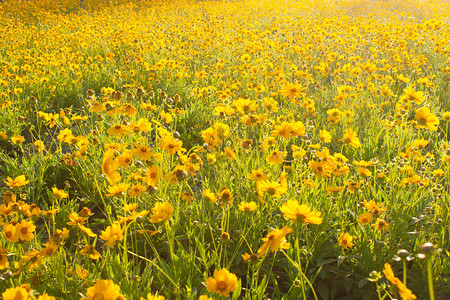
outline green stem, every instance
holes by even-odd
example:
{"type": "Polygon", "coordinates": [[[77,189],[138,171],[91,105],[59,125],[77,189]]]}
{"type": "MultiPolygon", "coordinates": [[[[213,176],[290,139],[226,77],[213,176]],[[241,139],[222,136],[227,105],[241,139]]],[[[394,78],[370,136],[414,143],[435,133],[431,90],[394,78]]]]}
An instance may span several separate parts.
{"type": "Polygon", "coordinates": [[[428,257],[427,260],[427,271],[428,283],[430,300],[435,300],[434,293],[433,283],[432,278],[432,257],[428,257]]]}
{"type": "Polygon", "coordinates": [[[407,260],[403,259],[403,283],[406,287],[407,270],[406,269],[406,261],[407,260]]]}

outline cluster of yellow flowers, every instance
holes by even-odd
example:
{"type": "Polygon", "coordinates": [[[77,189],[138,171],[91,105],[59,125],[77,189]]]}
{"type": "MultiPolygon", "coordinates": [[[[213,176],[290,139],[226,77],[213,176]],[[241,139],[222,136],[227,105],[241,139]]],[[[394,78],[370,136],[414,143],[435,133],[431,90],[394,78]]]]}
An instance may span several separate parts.
{"type": "MultiPolygon", "coordinates": [[[[396,217],[392,212],[394,192],[414,190],[409,197],[441,196],[450,162],[449,128],[450,116],[446,86],[450,70],[448,3],[369,1],[236,1],[215,3],[199,1],[27,1],[8,0],[0,3],[0,128],[1,158],[5,159],[0,220],[3,240],[0,245],[0,268],[18,276],[40,270],[56,253],[72,259],[82,290],[88,299],[124,299],[126,294],[114,281],[87,277],[84,267],[93,262],[111,261],[110,255],[116,255],[121,264],[130,260],[137,264],[146,259],[156,265],[181,261],[176,247],[193,249],[201,241],[217,254],[213,263],[224,268],[215,269],[212,277],[198,268],[194,277],[202,277],[209,292],[227,297],[238,289],[238,276],[230,272],[240,260],[263,264],[268,253],[288,254],[294,234],[297,245],[302,231],[331,230],[334,236],[333,252],[359,252],[362,237],[371,241],[396,228],[396,217]],[[216,246],[216,233],[221,232],[221,242],[232,240],[239,230],[239,240],[230,259],[225,245],[216,246]],[[344,211],[352,216],[334,226],[329,225],[342,217],[344,211]],[[143,256],[154,255],[155,261],[143,256]]],[[[30,287],[20,284],[3,292],[3,299],[26,299],[34,297],[30,287]]],[[[387,280],[397,287],[401,297],[413,299],[410,291],[394,276],[391,267],[384,267],[387,280]]],[[[160,295],[147,294],[147,299],[165,299],[160,295]]],[[[43,293],[38,299],[54,299],[43,293]]]]}

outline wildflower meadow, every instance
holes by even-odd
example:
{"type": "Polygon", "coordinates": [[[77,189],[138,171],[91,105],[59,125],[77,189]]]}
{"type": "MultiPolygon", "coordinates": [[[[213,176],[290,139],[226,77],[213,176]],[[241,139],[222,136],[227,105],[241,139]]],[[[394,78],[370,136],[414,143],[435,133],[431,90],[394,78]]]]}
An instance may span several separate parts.
{"type": "Polygon", "coordinates": [[[0,2],[0,291],[3,299],[307,299],[450,300],[450,186],[450,1],[438,0],[279,0],[224,0],[220,1],[166,0],[5,0],[0,2]]]}

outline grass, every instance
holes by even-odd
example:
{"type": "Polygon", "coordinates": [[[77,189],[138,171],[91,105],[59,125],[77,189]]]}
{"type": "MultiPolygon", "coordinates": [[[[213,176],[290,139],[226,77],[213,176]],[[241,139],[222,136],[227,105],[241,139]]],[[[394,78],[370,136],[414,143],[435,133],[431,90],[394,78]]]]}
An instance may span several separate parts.
{"type": "Polygon", "coordinates": [[[414,299],[446,299],[450,293],[448,192],[449,168],[449,3],[441,1],[238,1],[82,1],[5,1],[0,4],[0,191],[2,195],[0,247],[0,291],[5,300],[22,291],[24,297],[46,299],[45,294],[66,299],[89,298],[136,299],[159,295],[171,299],[223,298],[242,299],[414,299]],[[436,245],[434,254],[425,260],[418,258],[426,241],[436,245]],[[396,258],[399,250],[407,250],[415,259],[403,263],[396,258]],[[424,282],[432,278],[434,294],[424,282]],[[426,275],[432,257],[432,277],[426,275]],[[259,180],[249,175],[260,172],[259,180]],[[272,154],[282,152],[278,161],[272,154]]]}

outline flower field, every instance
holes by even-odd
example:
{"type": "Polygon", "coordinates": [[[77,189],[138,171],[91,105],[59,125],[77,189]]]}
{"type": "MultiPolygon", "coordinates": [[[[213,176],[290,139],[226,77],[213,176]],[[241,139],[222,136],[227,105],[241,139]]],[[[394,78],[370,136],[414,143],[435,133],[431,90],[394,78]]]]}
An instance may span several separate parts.
{"type": "Polygon", "coordinates": [[[0,288],[3,299],[343,299],[450,299],[450,201],[450,1],[297,0],[189,1],[135,0],[43,0],[29,1],[7,0],[0,2],[0,288]]]}

